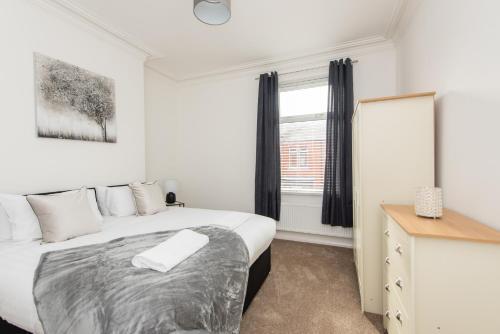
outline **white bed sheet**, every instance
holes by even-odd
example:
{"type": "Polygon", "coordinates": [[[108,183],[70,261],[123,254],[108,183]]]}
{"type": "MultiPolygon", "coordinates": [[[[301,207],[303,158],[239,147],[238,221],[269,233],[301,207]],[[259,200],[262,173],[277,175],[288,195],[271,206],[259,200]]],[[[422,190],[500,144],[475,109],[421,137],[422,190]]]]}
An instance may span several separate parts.
{"type": "Polygon", "coordinates": [[[240,235],[248,248],[251,264],[268,248],[276,232],[275,221],[265,217],[237,212],[184,208],[170,208],[169,210],[151,216],[112,217],[106,217],[101,232],[76,238],[63,242],[47,244],[42,244],[38,241],[24,242],[0,242],[0,317],[19,327],[36,334],[44,334],[39,321],[32,293],[34,273],[37,267],[41,254],[46,252],[105,242],[119,237],[200,226],[213,225],[223,226],[234,231],[240,235]]]}

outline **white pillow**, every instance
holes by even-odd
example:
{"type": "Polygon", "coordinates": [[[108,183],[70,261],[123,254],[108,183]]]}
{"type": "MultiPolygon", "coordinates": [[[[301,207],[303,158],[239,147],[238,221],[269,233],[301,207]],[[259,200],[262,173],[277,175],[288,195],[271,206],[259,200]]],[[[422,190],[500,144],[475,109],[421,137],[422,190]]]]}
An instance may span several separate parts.
{"type": "MultiPolygon", "coordinates": [[[[92,211],[96,217],[96,218],[100,223],[103,219],[103,218],[97,204],[96,194],[93,189],[87,189],[85,188],[83,187],[79,190],[75,190],[64,192],[62,193],[71,193],[79,191],[83,189],[87,190],[87,197],[92,211]]],[[[47,195],[49,196],[56,195],[58,194],[50,194],[52,195],[47,195]]]]}
{"type": "Polygon", "coordinates": [[[149,215],[157,213],[166,209],[163,196],[163,192],[159,186],[156,182],[152,183],[137,183],[139,182],[128,185],[132,190],[135,200],[137,211],[140,215],[149,215]]]}
{"type": "Polygon", "coordinates": [[[102,186],[97,186],[96,188],[95,186],[96,192],[98,208],[103,216],[110,216],[109,210],[108,210],[107,206],[107,202],[106,195],[108,187],[102,186]]]}
{"type": "Polygon", "coordinates": [[[40,239],[42,236],[38,220],[25,196],[20,195],[0,194],[0,204],[4,209],[7,215],[10,225],[12,236],[12,240],[17,241],[40,239]]]}
{"type": "Polygon", "coordinates": [[[89,196],[86,187],[76,191],[71,191],[50,195],[30,195],[26,197],[28,201],[39,220],[43,236],[43,241],[48,242],[59,242],[83,235],[99,232],[101,229],[97,218],[88,200],[89,196]]]}
{"type": "Polygon", "coordinates": [[[87,192],[89,202],[92,210],[99,222],[103,220],[103,218],[100,211],[98,207],[96,196],[96,192],[92,189],[88,189],[87,192]]]}
{"type": "Polygon", "coordinates": [[[127,216],[136,215],[137,212],[134,197],[131,190],[128,186],[122,186],[118,187],[96,187],[99,207],[103,215],[123,217],[123,216],[127,216]]]}
{"type": "Polygon", "coordinates": [[[2,205],[0,205],[0,241],[8,240],[12,239],[12,234],[9,220],[6,212],[2,205]]]}

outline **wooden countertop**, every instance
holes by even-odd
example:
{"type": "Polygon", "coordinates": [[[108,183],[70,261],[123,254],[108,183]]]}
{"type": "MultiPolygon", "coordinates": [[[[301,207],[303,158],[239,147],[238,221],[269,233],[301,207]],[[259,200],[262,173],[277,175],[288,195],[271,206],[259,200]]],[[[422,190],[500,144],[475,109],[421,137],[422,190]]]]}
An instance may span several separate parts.
{"type": "Polygon", "coordinates": [[[421,93],[416,93],[406,94],[394,96],[389,96],[373,98],[361,99],[357,102],[359,103],[357,104],[362,103],[380,102],[385,101],[399,99],[411,98],[429,96],[435,96],[436,92],[423,92],[421,93]]]}
{"type": "Polygon", "coordinates": [[[414,206],[408,205],[397,205],[381,204],[384,211],[391,217],[409,234],[418,237],[425,237],[472,241],[477,242],[492,243],[496,243],[500,244],[500,232],[476,221],[451,210],[444,209],[443,213],[443,217],[437,219],[420,217],[415,215],[414,206]]]}

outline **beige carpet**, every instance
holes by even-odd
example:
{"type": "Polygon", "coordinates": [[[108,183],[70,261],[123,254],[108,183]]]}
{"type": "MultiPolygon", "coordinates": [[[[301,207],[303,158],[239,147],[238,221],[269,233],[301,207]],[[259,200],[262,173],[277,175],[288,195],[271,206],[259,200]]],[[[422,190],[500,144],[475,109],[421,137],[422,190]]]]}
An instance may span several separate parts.
{"type": "Polygon", "coordinates": [[[306,334],[383,333],[381,317],[376,315],[363,315],[360,310],[360,302],[352,250],[348,249],[279,240],[275,240],[272,245],[272,270],[266,281],[245,314],[241,326],[241,334],[306,334]]]}

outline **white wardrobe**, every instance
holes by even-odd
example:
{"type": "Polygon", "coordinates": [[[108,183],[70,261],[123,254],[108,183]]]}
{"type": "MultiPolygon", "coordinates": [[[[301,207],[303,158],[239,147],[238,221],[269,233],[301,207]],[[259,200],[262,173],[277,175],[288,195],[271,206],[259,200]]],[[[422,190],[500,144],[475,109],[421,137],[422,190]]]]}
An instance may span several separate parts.
{"type": "Polygon", "coordinates": [[[383,215],[380,203],[403,204],[413,204],[416,190],[420,186],[434,186],[434,92],[360,100],[352,119],[353,135],[353,194],[354,224],[353,228],[354,252],[360,291],[362,311],[383,314],[383,278],[382,237],[383,215]]]}

